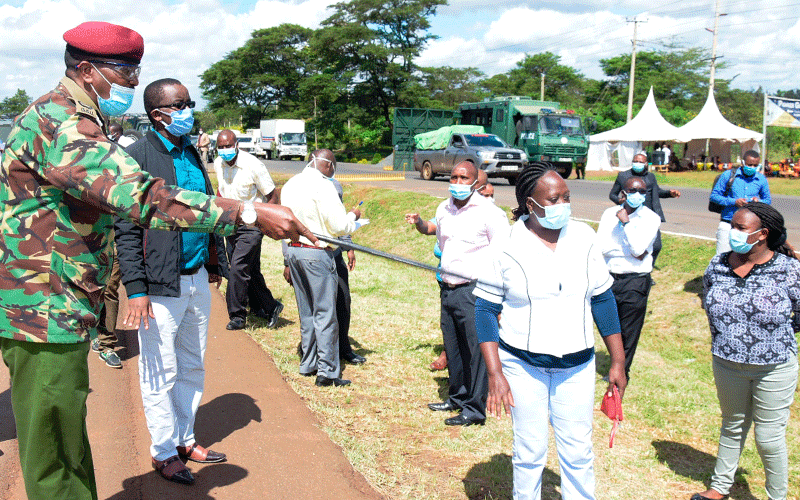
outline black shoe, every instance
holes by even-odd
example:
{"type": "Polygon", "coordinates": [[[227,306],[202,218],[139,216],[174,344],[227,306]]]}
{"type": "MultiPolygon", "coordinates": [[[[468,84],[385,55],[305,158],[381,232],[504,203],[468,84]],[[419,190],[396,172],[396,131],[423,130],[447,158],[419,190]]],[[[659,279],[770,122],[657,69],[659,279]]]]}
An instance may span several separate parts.
{"type": "Polygon", "coordinates": [[[278,300],[277,303],[270,316],[268,322],[268,328],[275,328],[280,318],[280,315],[284,308],[284,305],[278,300]]]}
{"type": "Polygon", "coordinates": [[[226,330],[240,330],[245,328],[245,318],[235,317],[229,321],[229,322],[226,326],[226,330]]]}
{"type": "Polygon", "coordinates": [[[335,386],[337,387],[346,386],[351,384],[351,380],[346,380],[339,378],[329,378],[322,376],[317,376],[315,383],[316,386],[321,387],[335,386]]]}
{"type": "Polygon", "coordinates": [[[461,426],[480,425],[484,425],[485,420],[480,420],[467,418],[462,415],[457,415],[444,420],[444,424],[450,426],[461,426]]]}
{"type": "Polygon", "coordinates": [[[433,403],[428,404],[429,409],[433,411],[458,411],[459,409],[457,406],[448,401],[445,402],[433,403]]]}
{"type": "Polygon", "coordinates": [[[348,363],[356,365],[360,365],[366,363],[366,358],[355,353],[352,352],[348,354],[343,356],[342,355],[342,359],[348,363]]]}

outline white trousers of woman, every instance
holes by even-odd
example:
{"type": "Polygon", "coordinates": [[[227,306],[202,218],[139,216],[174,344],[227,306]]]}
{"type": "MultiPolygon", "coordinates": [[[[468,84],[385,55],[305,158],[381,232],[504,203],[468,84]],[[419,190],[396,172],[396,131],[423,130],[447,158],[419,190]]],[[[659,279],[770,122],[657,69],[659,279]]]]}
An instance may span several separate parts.
{"type": "Polygon", "coordinates": [[[499,353],[504,374],[510,386],[515,404],[512,410],[514,436],[513,457],[514,500],[541,500],[542,474],[547,460],[548,422],[553,426],[561,473],[561,490],[563,500],[595,500],[595,479],[593,467],[592,427],[595,381],[595,358],[579,366],[568,369],[549,369],[534,367],[500,348],[499,353]]]}

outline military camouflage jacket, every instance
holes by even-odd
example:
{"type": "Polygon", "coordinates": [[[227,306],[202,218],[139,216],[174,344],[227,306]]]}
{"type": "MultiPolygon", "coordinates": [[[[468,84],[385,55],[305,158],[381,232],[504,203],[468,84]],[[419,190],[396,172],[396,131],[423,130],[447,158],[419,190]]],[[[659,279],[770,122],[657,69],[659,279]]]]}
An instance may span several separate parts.
{"type": "Polygon", "coordinates": [[[106,136],[104,121],[92,99],[69,78],[64,78],[55,90],[37,100],[15,119],[0,166],[0,198],[2,206],[0,225],[0,337],[32,342],[71,343],[87,341],[94,336],[103,288],[111,272],[114,216],[119,216],[144,227],[232,234],[241,205],[237,202],[176,188],[140,170],[136,162],[106,136]]]}

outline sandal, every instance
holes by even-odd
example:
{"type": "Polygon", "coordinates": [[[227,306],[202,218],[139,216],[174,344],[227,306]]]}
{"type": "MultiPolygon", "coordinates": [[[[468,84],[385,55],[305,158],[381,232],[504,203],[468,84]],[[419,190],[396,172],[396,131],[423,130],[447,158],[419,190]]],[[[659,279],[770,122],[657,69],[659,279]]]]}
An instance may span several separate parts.
{"type": "Polygon", "coordinates": [[[226,461],[226,456],[224,453],[220,453],[204,448],[196,442],[190,447],[188,446],[178,446],[177,451],[180,458],[185,461],[190,460],[199,463],[217,463],[226,461]]]}
{"type": "Polygon", "coordinates": [[[176,454],[162,461],[159,461],[154,458],[152,460],[152,466],[161,476],[169,481],[189,485],[193,484],[195,480],[193,476],[176,454]]]}

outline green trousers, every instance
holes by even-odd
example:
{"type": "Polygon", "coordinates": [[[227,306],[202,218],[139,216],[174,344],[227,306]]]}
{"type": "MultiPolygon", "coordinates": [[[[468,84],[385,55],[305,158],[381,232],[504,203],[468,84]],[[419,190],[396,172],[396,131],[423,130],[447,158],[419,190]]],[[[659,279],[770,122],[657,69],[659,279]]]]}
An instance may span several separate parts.
{"type": "Polygon", "coordinates": [[[89,388],[87,356],[90,347],[88,342],[76,344],[51,344],[17,341],[0,337],[3,361],[9,367],[12,395],[12,403],[17,433],[20,459],[27,495],[30,500],[97,500],[95,477],[85,420],[87,412],[86,402],[89,388]]]}

